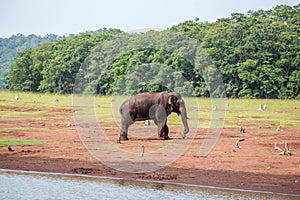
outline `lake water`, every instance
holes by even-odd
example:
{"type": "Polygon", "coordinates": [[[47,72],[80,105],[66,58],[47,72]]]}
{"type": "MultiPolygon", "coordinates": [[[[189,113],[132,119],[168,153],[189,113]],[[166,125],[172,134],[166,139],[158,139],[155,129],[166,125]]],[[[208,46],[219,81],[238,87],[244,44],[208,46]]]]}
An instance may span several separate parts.
{"type": "Polygon", "coordinates": [[[254,192],[223,190],[219,189],[205,188],[190,187],[182,185],[175,185],[156,182],[144,182],[130,181],[122,179],[111,179],[103,177],[79,176],[74,176],[63,174],[43,174],[32,172],[24,172],[8,171],[0,170],[0,199],[139,199],[154,199],[152,200],[161,199],[211,199],[215,200],[220,199],[285,199],[291,197],[275,194],[265,194],[254,192]]]}

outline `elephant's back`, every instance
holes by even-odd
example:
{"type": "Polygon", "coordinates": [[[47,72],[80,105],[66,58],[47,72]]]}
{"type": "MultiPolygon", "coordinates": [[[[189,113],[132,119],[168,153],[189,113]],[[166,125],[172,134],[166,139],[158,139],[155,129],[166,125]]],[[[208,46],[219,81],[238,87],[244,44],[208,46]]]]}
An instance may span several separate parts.
{"type": "Polygon", "coordinates": [[[145,107],[150,107],[155,104],[159,104],[161,100],[161,97],[163,93],[147,92],[139,94],[133,96],[130,100],[130,105],[139,105],[139,106],[143,105],[145,107]]]}

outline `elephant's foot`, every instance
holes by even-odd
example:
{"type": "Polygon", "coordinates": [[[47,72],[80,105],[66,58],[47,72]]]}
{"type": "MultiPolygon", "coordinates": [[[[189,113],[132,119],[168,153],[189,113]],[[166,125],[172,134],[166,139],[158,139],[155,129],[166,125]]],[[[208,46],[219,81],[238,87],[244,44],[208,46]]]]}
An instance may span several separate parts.
{"type": "Polygon", "coordinates": [[[167,125],[166,124],[158,133],[159,138],[166,140],[170,139],[169,135],[168,137],[169,129],[167,125]]]}
{"type": "Polygon", "coordinates": [[[124,140],[122,141],[126,140],[129,140],[127,136],[127,134],[121,134],[119,138],[119,140],[124,140]]]}
{"type": "Polygon", "coordinates": [[[163,137],[164,140],[169,140],[171,138],[168,136],[169,135],[163,137]]]}
{"type": "Polygon", "coordinates": [[[162,134],[158,137],[161,139],[165,140],[169,140],[171,138],[167,135],[164,135],[162,134]]]}

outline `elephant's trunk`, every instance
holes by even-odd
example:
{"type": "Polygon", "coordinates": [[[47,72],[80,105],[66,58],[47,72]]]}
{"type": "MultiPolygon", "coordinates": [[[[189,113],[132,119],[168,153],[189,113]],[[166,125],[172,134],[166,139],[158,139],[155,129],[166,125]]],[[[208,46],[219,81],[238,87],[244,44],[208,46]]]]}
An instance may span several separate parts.
{"type": "Polygon", "coordinates": [[[183,100],[181,104],[180,102],[180,108],[179,108],[180,110],[181,118],[184,128],[184,129],[183,133],[186,134],[189,132],[189,129],[187,121],[187,114],[185,106],[183,100]]]}

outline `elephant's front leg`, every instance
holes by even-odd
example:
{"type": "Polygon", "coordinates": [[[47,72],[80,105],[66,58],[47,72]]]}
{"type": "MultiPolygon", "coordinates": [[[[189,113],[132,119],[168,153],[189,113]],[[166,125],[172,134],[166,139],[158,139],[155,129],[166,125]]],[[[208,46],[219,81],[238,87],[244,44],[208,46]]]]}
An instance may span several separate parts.
{"type": "Polygon", "coordinates": [[[165,126],[163,128],[163,135],[162,135],[165,140],[166,140],[170,139],[169,135],[168,137],[169,129],[167,125],[166,123],[165,126]]]}
{"type": "Polygon", "coordinates": [[[158,125],[158,136],[163,139],[167,140],[170,139],[168,135],[169,131],[169,129],[166,123],[163,124],[162,123],[159,127],[158,125]]]}
{"type": "Polygon", "coordinates": [[[165,109],[160,106],[157,107],[154,121],[156,125],[157,123],[158,129],[158,137],[161,138],[165,139],[169,139],[168,133],[169,131],[169,129],[167,125],[167,117],[165,109]]]}

